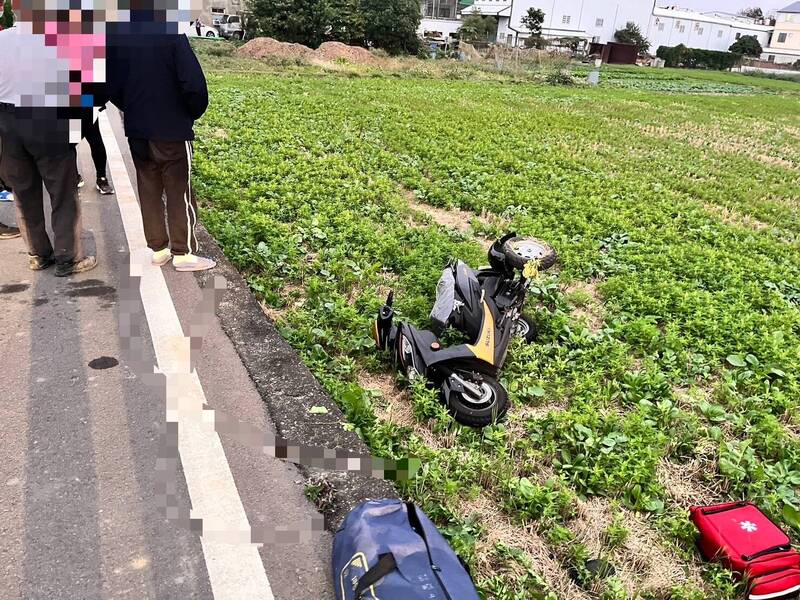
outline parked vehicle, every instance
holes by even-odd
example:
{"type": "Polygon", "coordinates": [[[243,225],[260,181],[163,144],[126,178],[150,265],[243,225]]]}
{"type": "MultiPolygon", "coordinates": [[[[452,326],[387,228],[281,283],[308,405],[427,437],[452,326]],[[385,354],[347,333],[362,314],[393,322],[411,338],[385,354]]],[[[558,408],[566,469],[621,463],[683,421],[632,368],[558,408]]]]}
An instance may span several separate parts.
{"type": "Polygon", "coordinates": [[[181,24],[181,33],[184,33],[188,37],[196,37],[215,38],[219,37],[219,32],[215,28],[206,26],[205,25],[201,26],[201,34],[198,36],[196,28],[193,22],[189,24],[181,24]]]}
{"type": "Polygon", "coordinates": [[[557,255],[548,244],[532,238],[523,238],[510,233],[494,243],[489,251],[490,266],[475,270],[459,260],[451,262],[444,271],[437,285],[437,298],[431,314],[432,331],[421,330],[407,323],[394,323],[393,292],[389,296],[375,323],[373,334],[379,349],[390,351],[394,363],[411,380],[423,376],[431,385],[440,389],[442,400],[458,422],[475,427],[484,427],[502,418],[508,410],[508,394],[497,379],[513,335],[520,336],[531,342],[536,336],[535,322],[522,314],[531,277],[540,269],[546,269],[554,264],[557,255]],[[469,342],[444,348],[439,337],[448,326],[464,334],[469,342]]]}
{"type": "Polygon", "coordinates": [[[237,15],[223,15],[220,21],[219,32],[223,38],[228,39],[242,40],[244,37],[244,33],[241,16],[237,15]]]}

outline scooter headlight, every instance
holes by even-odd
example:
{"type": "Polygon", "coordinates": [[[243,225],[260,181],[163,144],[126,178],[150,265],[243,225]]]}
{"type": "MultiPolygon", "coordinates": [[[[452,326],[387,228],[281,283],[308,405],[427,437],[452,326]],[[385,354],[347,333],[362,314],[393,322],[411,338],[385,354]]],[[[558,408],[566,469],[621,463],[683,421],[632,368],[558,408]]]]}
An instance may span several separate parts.
{"type": "Polygon", "coordinates": [[[419,374],[415,364],[413,347],[411,341],[405,336],[401,336],[400,343],[400,361],[409,379],[413,381],[419,374]]]}
{"type": "Polygon", "coordinates": [[[403,359],[404,364],[413,364],[413,349],[411,343],[406,336],[401,336],[401,352],[403,359]]]}
{"type": "Polygon", "coordinates": [[[447,325],[455,308],[455,280],[451,271],[448,267],[443,273],[437,285],[436,292],[436,301],[430,315],[433,329],[438,335],[442,332],[447,325]]]}

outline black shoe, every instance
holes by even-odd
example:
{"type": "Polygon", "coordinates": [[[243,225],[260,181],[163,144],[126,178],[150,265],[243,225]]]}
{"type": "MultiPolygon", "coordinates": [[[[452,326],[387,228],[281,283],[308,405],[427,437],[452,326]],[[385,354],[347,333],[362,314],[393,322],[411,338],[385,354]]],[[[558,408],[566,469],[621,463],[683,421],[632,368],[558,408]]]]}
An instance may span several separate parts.
{"type": "Polygon", "coordinates": [[[100,193],[102,195],[110,195],[114,194],[114,188],[110,184],[106,177],[98,177],[96,181],[96,188],[100,193]]]}
{"type": "Polygon", "coordinates": [[[38,256],[34,255],[29,255],[29,266],[30,270],[37,271],[44,270],[52,266],[55,262],[54,256],[52,255],[45,257],[38,256]]]}
{"type": "Polygon", "coordinates": [[[21,236],[19,228],[7,226],[1,223],[0,224],[0,240],[5,240],[17,238],[21,236]]]}
{"type": "Polygon", "coordinates": [[[60,277],[64,277],[83,272],[89,271],[97,266],[97,259],[93,256],[86,256],[80,260],[69,263],[61,263],[56,266],[55,276],[60,277]]]}

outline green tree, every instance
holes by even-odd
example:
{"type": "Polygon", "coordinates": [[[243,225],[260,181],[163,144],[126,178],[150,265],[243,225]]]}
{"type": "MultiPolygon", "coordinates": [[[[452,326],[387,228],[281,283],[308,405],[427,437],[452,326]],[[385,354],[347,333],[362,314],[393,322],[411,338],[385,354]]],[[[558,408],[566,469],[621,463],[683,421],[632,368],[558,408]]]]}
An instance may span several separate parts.
{"type": "Polygon", "coordinates": [[[262,37],[273,37],[282,41],[306,44],[314,46],[318,45],[324,41],[326,26],[329,16],[328,10],[329,6],[327,1],[301,0],[250,0],[250,23],[256,35],[262,37]]]}
{"type": "Polygon", "coordinates": [[[638,55],[642,55],[646,54],[650,47],[650,43],[641,32],[641,30],[637,24],[629,21],[626,25],[624,29],[618,30],[615,34],[615,38],[618,42],[634,44],[637,48],[638,55]]]}
{"type": "Polygon", "coordinates": [[[315,47],[326,41],[340,41],[350,44],[364,44],[364,17],[362,13],[359,0],[250,0],[249,26],[259,36],[273,37],[282,41],[299,43],[315,47]]]}
{"type": "Polygon", "coordinates": [[[521,23],[529,30],[532,36],[541,36],[543,23],[545,18],[545,14],[542,10],[531,7],[521,19],[521,23]]]}
{"type": "Polygon", "coordinates": [[[544,48],[546,44],[541,35],[542,31],[542,25],[545,18],[545,14],[542,10],[531,7],[521,19],[521,23],[530,31],[531,35],[524,42],[526,48],[544,48]]]}
{"type": "Polygon", "coordinates": [[[420,43],[417,33],[421,19],[421,13],[419,0],[361,0],[361,12],[365,25],[365,40],[368,45],[381,48],[392,54],[415,53],[419,50],[420,43]]]}
{"type": "Polygon", "coordinates": [[[582,38],[574,36],[567,36],[565,37],[561,37],[556,40],[559,44],[563,47],[569,48],[572,52],[576,52],[582,41],[582,38]]]}
{"type": "Polygon", "coordinates": [[[539,49],[545,49],[548,45],[548,41],[544,38],[540,36],[530,36],[524,39],[524,47],[530,49],[534,48],[539,49]]]}
{"type": "Polygon", "coordinates": [[[486,42],[490,40],[496,35],[497,23],[492,17],[486,16],[477,13],[467,16],[462,20],[462,24],[458,31],[460,39],[470,42],[486,42]]]}
{"type": "Polygon", "coordinates": [[[360,0],[329,0],[331,8],[329,27],[325,35],[331,40],[338,41],[352,45],[363,45],[365,37],[365,20],[360,5],[360,0]]]}
{"type": "Polygon", "coordinates": [[[759,7],[753,7],[749,8],[746,8],[739,11],[737,15],[741,16],[754,19],[762,19],[764,15],[762,9],[759,7]]]}
{"type": "Polygon", "coordinates": [[[12,27],[14,23],[14,16],[12,8],[11,0],[5,0],[3,7],[3,11],[0,17],[0,29],[6,29],[12,27]]]}
{"type": "Polygon", "coordinates": [[[730,52],[746,56],[752,56],[757,57],[761,55],[763,51],[762,47],[758,40],[755,36],[743,36],[728,48],[730,52]]]}

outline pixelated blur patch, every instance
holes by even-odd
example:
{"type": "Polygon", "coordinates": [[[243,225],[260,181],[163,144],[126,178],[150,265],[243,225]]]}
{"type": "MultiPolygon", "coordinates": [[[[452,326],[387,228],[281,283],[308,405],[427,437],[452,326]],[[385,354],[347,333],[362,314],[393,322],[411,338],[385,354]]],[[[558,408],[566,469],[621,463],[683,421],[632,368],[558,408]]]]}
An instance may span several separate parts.
{"type": "Polygon", "coordinates": [[[400,459],[392,464],[387,464],[384,473],[384,479],[394,481],[409,481],[415,478],[421,466],[421,459],[410,457],[400,459]]]}

